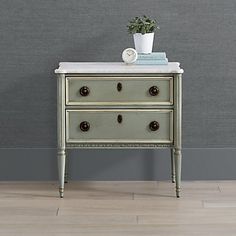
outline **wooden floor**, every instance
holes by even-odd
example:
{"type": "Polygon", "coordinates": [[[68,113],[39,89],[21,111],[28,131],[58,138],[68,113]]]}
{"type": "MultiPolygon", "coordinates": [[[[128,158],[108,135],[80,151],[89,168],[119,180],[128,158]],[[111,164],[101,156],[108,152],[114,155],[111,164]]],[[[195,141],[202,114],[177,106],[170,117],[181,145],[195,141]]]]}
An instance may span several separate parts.
{"type": "Polygon", "coordinates": [[[175,193],[173,184],[169,182],[151,182],[71,182],[66,184],[65,199],[58,199],[57,183],[53,182],[0,182],[0,236],[16,236],[20,235],[25,236],[70,235],[97,236],[138,236],[142,235],[185,236],[199,235],[204,236],[227,236],[229,235],[236,236],[236,181],[199,181],[183,182],[182,187],[182,197],[179,199],[175,198],[175,193]]]}

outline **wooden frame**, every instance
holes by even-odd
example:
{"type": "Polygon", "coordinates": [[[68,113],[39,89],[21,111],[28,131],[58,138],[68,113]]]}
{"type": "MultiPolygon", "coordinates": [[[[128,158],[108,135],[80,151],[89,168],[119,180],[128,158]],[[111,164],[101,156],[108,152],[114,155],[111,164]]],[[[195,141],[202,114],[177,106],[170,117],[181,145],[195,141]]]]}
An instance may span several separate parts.
{"type": "MultiPolygon", "coordinates": [[[[158,78],[157,81],[164,81],[168,80],[169,82],[169,91],[170,97],[168,102],[149,102],[145,101],[145,102],[140,101],[132,102],[118,102],[113,101],[105,102],[99,102],[99,106],[133,106],[131,107],[136,106],[140,107],[140,105],[155,106],[161,106],[165,105],[168,106],[173,105],[173,76],[157,76],[153,77],[143,76],[135,76],[135,81],[139,80],[142,81],[147,80],[151,78],[153,79],[158,78]]],[[[79,75],[81,76],[66,76],[66,100],[65,105],[68,106],[88,106],[95,105],[96,107],[97,102],[73,102],[69,101],[69,80],[73,79],[76,80],[95,80],[96,76],[87,75],[88,76],[79,75]]],[[[102,75],[104,76],[99,76],[102,80],[118,81],[127,80],[134,80],[134,76],[126,76],[128,75],[120,76],[114,76],[116,75],[110,76],[106,76],[102,75]]]]}

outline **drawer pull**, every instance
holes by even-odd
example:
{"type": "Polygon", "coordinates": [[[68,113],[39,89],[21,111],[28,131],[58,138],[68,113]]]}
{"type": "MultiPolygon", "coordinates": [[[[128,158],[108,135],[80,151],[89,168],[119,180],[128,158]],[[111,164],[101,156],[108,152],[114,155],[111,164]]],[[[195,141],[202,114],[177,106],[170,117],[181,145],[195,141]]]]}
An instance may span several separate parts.
{"type": "Polygon", "coordinates": [[[151,88],[150,86],[149,93],[151,96],[157,96],[159,93],[159,88],[156,86],[152,86],[151,88]]]}
{"type": "Polygon", "coordinates": [[[149,127],[151,131],[157,131],[159,128],[159,123],[156,121],[152,121],[151,123],[150,121],[149,127]]]}
{"type": "Polygon", "coordinates": [[[117,118],[118,123],[122,123],[123,117],[122,119],[122,115],[119,114],[117,118]]]}
{"type": "Polygon", "coordinates": [[[90,124],[88,123],[90,122],[84,121],[80,123],[80,127],[81,131],[86,132],[90,129],[90,124]]]}
{"type": "Polygon", "coordinates": [[[86,86],[84,86],[80,88],[80,95],[83,96],[88,96],[90,92],[89,88],[86,86]]]}
{"type": "Polygon", "coordinates": [[[122,89],[122,84],[119,82],[117,85],[117,90],[120,92],[122,89]]]}

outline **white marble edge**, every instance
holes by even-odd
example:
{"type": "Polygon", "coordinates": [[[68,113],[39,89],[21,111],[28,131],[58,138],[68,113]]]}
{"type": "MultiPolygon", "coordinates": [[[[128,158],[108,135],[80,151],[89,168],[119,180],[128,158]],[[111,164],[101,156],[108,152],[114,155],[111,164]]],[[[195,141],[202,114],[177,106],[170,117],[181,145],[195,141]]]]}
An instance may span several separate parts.
{"type": "Polygon", "coordinates": [[[59,68],[55,69],[55,73],[57,74],[84,73],[118,73],[176,73],[180,74],[184,73],[184,70],[180,68],[180,63],[178,62],[169,62],[168,65],[136,65],[134,64],[128,65],[122,62],[60,62],[59,64],[59,68]]]}

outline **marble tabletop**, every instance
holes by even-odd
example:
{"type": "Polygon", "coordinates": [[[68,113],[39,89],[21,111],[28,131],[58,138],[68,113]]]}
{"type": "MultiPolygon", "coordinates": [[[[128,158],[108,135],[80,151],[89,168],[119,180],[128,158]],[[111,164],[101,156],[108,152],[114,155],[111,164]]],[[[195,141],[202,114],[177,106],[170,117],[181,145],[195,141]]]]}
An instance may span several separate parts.
{"type": "Polygon", "coordinates": [[[59,64],[59,68],[55,69],[55,73],[59,74],[76,73],[180,73],[180,74],[184,72],[180,67],[180,63],[176,62],[169,62],[168,65],[140,65],[130,64],[128,65],[122,62],[60,62],[59,64]]]}

